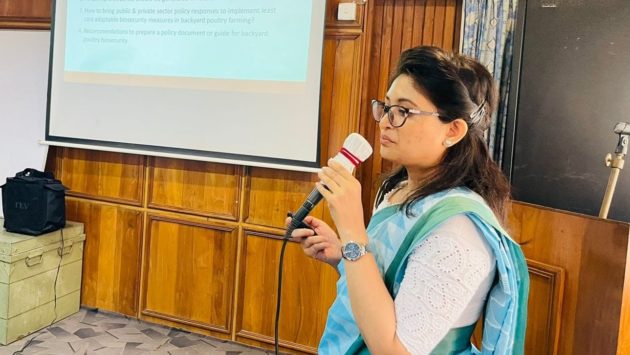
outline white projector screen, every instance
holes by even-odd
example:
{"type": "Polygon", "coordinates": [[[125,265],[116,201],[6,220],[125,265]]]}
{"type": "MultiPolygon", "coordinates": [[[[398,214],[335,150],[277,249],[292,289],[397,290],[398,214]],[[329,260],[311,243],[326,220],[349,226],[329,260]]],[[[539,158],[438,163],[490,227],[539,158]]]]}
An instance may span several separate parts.
{"type": "Polygon", "coordinates": [[[164,156],[311,171],[319,166],[319,114],[322,53],[326,2],[319,0],[57,0],[54,4],[46,138],[48,144],[164,156]]]}

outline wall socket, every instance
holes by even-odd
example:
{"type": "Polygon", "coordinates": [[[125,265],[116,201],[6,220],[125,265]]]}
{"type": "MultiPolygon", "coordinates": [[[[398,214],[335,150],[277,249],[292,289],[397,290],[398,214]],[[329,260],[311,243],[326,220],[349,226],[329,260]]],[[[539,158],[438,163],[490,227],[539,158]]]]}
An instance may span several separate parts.
{"type": "Polygon", "coordinates": [[[344,21],[355,21],[357,17],[357,4],[354,2],[347,2],[345,3],[339,3],[338,7],[337,20],[344,21]]]}

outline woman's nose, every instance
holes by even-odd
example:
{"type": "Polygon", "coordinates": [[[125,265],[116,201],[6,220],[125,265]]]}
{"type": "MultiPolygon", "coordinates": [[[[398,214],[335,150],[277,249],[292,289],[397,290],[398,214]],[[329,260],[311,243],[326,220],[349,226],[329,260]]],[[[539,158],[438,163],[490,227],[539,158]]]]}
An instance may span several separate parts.
{"type": "Polygon", "coordinates": [[[393,128],[390,122],[387,114],[383,114],[383,116],[379,122],[378,121],[379,127],[382,131],[383,130],[390,128],[393,128]]]}

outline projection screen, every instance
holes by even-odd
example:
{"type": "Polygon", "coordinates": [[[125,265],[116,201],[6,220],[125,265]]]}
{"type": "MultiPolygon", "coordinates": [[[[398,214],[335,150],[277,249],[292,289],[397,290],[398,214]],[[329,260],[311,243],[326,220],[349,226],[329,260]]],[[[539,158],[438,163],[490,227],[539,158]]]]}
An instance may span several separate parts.
{"type": "Polygon", "coordinates": [[[56,145],[308,171],[319,167],[319,121],[321,66],[326,2],[317,0],[57,0],[54,4],[46,132],[46,143],[56,145]]]}

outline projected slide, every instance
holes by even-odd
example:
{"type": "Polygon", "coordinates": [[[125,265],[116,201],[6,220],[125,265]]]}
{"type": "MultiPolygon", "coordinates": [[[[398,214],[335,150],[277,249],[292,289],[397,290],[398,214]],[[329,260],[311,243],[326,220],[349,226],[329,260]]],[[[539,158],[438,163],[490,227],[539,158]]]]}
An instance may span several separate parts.
{"type": "Polygon", "coordinates": [[[54,8],[53,34],[46,139],[52,145],[65,145],[164,156],[311,171],[319,166],[319,115],[326,2],[321,0],[55,0],[54,8]]]}
{"type": "Polygon", "coordinates": [[[71,1],[67,4],[67,18],[65,60],[64,68],[67,72],[181,77],[238,80],[252,80],[302,82],[306,81],[312,10],[312,1],[290,0],[271,1],[239,0],[89,0],[71,1]]]}

